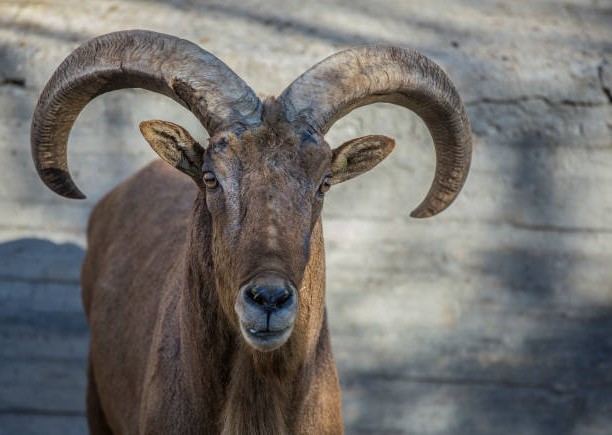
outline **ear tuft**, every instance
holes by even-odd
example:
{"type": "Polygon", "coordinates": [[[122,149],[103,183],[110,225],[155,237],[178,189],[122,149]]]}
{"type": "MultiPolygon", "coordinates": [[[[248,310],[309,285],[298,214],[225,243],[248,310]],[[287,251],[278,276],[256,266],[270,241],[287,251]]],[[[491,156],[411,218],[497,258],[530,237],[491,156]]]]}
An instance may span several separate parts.
{"type": "Polygon", "coordinates": [[[337,184],[355,177],[366,172],[374,167],[388,156],[394,148],[395,144],[395,140],[389,137],[380,135],[370,135],[351,140],[341,145],[333,150],[332,163],[331,167],[332,173],[331,184],[337,184]]]}

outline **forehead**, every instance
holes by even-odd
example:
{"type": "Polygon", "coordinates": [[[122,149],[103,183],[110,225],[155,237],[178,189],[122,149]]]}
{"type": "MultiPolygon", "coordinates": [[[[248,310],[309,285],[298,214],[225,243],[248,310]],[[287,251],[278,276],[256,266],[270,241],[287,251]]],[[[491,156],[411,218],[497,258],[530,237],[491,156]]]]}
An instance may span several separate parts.
{"type": "Polygon", "coordinates": [[[255,129],[244,132],[240,137],[231,133],[225,133],[211,138],[207,150],[208,157],[214,165],[227,172],[235,172],[231,169],[239,169],[243,172],[266,172],[271,171],[306,176],[306,177],[317,176],[328,167],[331,160],[331,150],[322,138],[307,134],[287,126],[272,126],[264,125],[255,129]]]}

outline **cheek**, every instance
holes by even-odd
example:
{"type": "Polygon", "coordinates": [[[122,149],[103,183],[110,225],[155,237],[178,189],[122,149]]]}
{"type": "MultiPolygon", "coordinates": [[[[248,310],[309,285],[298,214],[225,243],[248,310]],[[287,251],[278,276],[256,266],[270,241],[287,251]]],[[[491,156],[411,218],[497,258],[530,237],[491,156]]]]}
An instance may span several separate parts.
{"type": "Polygon", "coordinates": [[[237,183],[230,180],[223,186],[224,187],[212,192],[207,192],[206,199],[207,206],[213,218],[214,222],[223,228],[224,235],[231,244],[236,244],[239,238],[242,216],[241,211],[243,208],[241,204],[240,194],[237,183]]]}
{"type": "Polygon", "coordinates": [[[313,202],[312,206],[311,219],[311,226],[310,230],[312,231],[313,229],[320,217],[323,205],[323,198],[316,198],[313,202]]]}
{"type": "Polygon", "coordinates": [[[301,252],[303,253],[302,260],[306,262],[309,260],[310,254],[312,233],[320,218],[322,207],[322,200],[314,200],[308,214],[302,216],[304,220],[300,222],[300,226],[302,229],[301,236],[299,240],[300,245],[299,247],[301,252]]]}
{"type": "Polygon", "coordinates": [[[240,228],[240,221],[239,208],[232,196],[223,191],[217,192],[207,192],[206,199],[206,205],[211,215],[216,234],[221,238],[225,238],[225,243],[230,244],[235,244],[238,239],[240,228]]]}
{"type": "Polygon", "coordinates": [[[226,317],[232,321],[236,321],[234,306],[237,295],[237,291],[239,284],[235,273],[236,267],[235,257],[232,254],[232,247],[228,245],[227,241],[224,235],[224,230],[214,223],[213,224],[212,252],[213,262],[213,266],[215,277],[216,289],[220,304],[226,317]]]}

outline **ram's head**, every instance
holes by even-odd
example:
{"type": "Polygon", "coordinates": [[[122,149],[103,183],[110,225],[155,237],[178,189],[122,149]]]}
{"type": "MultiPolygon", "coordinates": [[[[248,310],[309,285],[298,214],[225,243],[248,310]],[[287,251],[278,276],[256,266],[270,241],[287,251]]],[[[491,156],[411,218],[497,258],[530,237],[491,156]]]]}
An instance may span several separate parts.
{"type": "Polygon", "coordinates": [[[212,253],[221,304],[228,318],[238,327],[249,344],[260,350],[272,350],[283,344],[292,332],[297,312],[300,286],[309,257],[311,237],[319,219],[325,192],[334,185],[371,169],[391,152],[395,141],[384,136],[368,136],[352,140],[332,149],[323,138],[334,122],[357,107],[377,102],[397,104],[414,111],[423,119],[432,136],[436,151],[436,172],[430,191],[411,216],[426,217],[437,214],[452,202],[465,182],[470,162],[471,136],[466,112],[453,85],[437,65],[413,50],[377,45],[347,50],[332,56],[311,68],[285,89],[279,97],[261,101],[249,86],[217,58],[186,40],[146,31],[125,31],[93,39],[76,50],[61,65],[44,90],[33,119],[32,146],[37,169],[44,182],[58,194],[72,198],[84,198],[69,174],[66,158],[68,133],[81,110],[94,97],[119,88],[139,87],[167,95],[192,111],[211,135],[207,148],[200,146],[184,128],[165,121],[147,121],[140,124],[143,135],[160,157],[192,178],[198,186],[212,224],[212,253]]]}

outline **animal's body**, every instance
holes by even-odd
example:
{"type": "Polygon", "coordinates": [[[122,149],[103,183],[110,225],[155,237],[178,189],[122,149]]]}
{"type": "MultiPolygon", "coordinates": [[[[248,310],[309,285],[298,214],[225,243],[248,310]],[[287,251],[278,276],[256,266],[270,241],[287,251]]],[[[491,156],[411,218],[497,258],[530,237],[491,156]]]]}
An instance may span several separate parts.
{"type": "Polygon", "coordinates": [[[191,433],[194,428],[204,428],[213,433],[258,433],[342,433],[340,394],[323,307],[324,273],[323,243],[320,222],[315,226],[309,260],[301,288],[320,301],[312,312],[304,312],[300,321],[307,325],[302,349],[292,349],[292,355],[265,353],[254,358],[238,332],[233,332],[219,306],[210,259],[210,246],[200,242],[210,239],[210,225],[200,212],[190,213],[195,200],[197,209],[197,189],[193,183],[163,162],[157,160],[109,193],[92,212],[88,237],[89,249],[83,266],[82,283],[84,305],[91,328],[91,361],[117,361],[113,365],[97,364],[94,376],[89,376],[88,409],[96,427],[110,426],[118,433],[131,433],[136,426],[143,433],[191,433]],[[99,396],[121,398],[107,403],[102,413],[99,396]],[[106,380],[97,386],[95,379],[106,380]]]}
{"type": "Polygon", "coordinates": [[[215,57],[186,41],[150,32],[130,31],[102,36],[86,43],[67,58],[45,88],[34,116],[32,131],[33,157],[42,180],[56,192],[69,197],[82,197],[66,169],[66,141],[71,126],[83,106],[97,95],[118,88],[141,87],[168,95],[191,109],[211,134],[207,149],[199,145],[181,126],[161,121],[142,122],[141,133],[163,160],[151,164],[107,194],[92,211],[88,233],[88,249],[82,272],[83,300],[91,331],[87,396],[89,426],[92,433],[338,434],[343,432],[339,382],[332,354],[325,310],[325,267],[321,213],[324,194],[331,186],[369,170],[392,152],[394,140],[381,136],[368,136],[350,141],[332,150],[322,137],[334,121],[357,106],[383,100],[411,108],[423,118],[433,136],[437,157],[436,177],[426,199],[413,214],[419,218],[434,215],[452,203],[465,181],[470,161],[471,140],[468,119],[455,89],[438,67],[414,51],[377,46],[351,50],[335,55],[303,74],[276,99],[259,100],[248,86],[215,57]]]}

